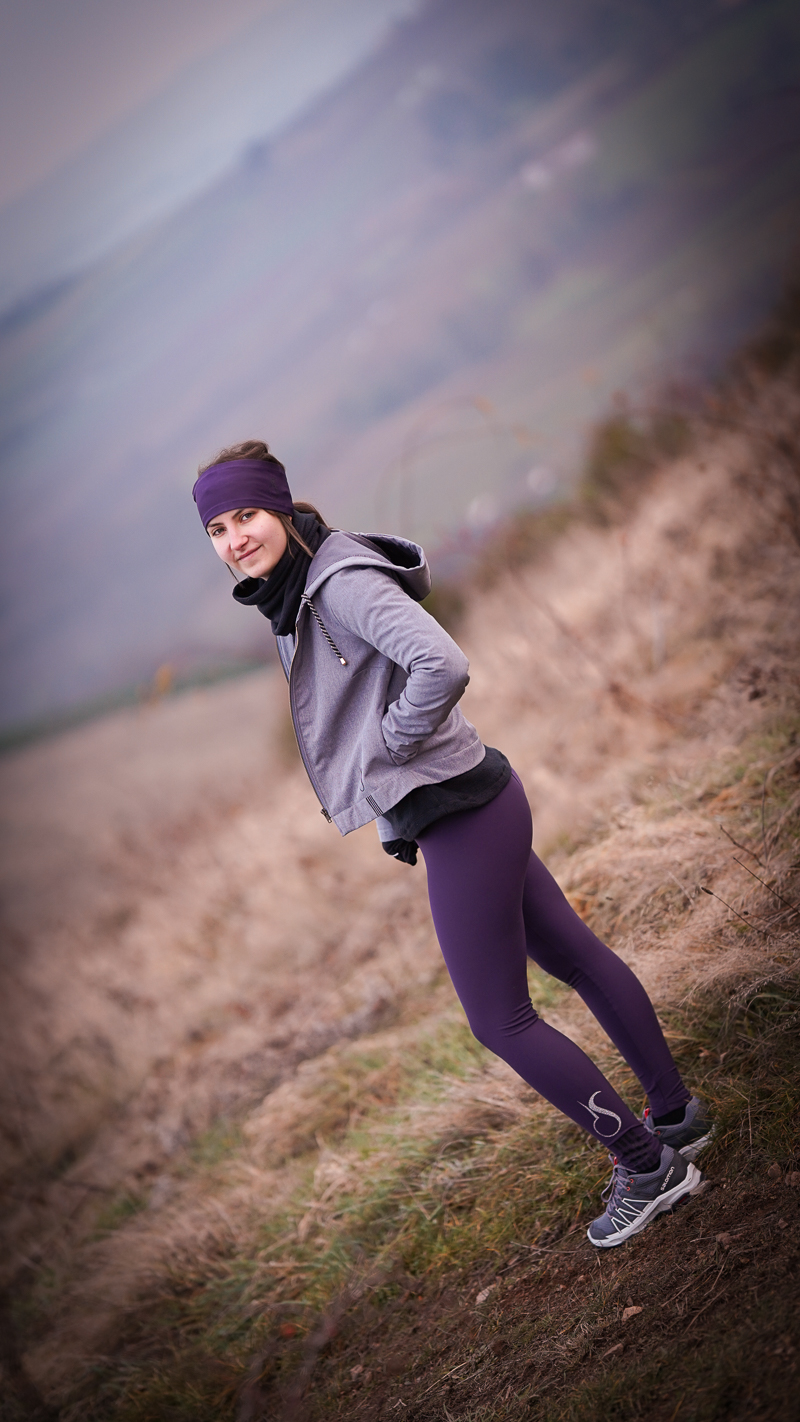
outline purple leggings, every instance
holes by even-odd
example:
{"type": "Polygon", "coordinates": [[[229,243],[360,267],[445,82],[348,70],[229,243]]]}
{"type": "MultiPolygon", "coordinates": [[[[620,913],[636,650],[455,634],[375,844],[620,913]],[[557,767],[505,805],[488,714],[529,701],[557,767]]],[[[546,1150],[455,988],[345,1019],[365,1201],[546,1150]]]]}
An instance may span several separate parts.
{"type": "Polygon", "coordinates": [[[532,850],[532,817],[522,784],[515,773],[500,795],[479,809],[455,813],[438,820],[417,837],[426,862],[431,909],[437,935],[453,983],[476,1038],[505,1061],[540,1094],[607,1147],[620,1137],[619,1158],[634,1169],[647,1159],[652,1169],[654,1141],[594,1064],[578,1046],[539,1018],[530,1000],[526,972],[526,957],[578,992],[642,1084],[657,1118],[684,1105],[690,1098],[672,1058],[647,993],[630,968],[592,933],[570,906],[558,885],[532,850]]]}

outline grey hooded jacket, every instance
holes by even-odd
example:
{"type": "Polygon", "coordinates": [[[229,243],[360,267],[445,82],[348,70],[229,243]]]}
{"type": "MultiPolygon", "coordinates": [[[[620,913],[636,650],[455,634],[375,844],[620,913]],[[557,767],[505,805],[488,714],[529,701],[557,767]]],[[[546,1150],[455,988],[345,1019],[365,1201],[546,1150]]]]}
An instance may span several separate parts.
{"type": "Polygon", "coordinates": [[[275,638],[289,685],[291,712],[301,756],[324,813],[344,835],[377,818],[380,837],[390,839],[393,833],[381,816],[416,786],[444,781],[478,765],[486,753],[476,730],[464,717],[457,704],[468,683],[468,661],[457,645],[418,602],[430,591],[430,573],[421,547],[403,539],[368,535],[371,547],[355,535],[334,531],[311,560],[294,635],[275,638]]]}

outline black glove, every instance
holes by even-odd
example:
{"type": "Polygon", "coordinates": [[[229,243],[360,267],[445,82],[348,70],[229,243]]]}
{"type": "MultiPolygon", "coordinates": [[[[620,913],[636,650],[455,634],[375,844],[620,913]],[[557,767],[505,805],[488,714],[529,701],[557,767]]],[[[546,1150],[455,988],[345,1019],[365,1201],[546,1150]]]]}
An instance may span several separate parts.
{"type": "Polygon", "coordinates": [[[416,841],[410,841],[402,839],[388,841],[382,841],[382,846],[385,852],[407,864],[415,866],[417,862],[417,855],[418,845],[416,841]]]}

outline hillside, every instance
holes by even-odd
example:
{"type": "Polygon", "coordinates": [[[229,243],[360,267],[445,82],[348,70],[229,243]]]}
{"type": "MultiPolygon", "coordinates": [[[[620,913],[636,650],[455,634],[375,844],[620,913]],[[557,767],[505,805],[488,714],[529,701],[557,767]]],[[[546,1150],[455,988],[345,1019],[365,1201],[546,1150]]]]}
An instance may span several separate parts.
{"type": "MultiPolygon", "coordinates": [[[[583,1237],[609,1166],[600,1150],[555,1115],[471,1039],[439,958],[426,906],[424,868],[408,869],[382,855],[371,826],[342,842],[323,821],[292,753],[282,689],[268,672],[124,712],[6,757],[7,943],[2,1079],[5,1159],[3,1416],[137,1422],[269,1418],[564,1419],[786,1419],[797,1416],[798,1078],[793,1038],[798,1013],[798,663],[800,407],[791,336],[777,332],[695,427],[690,451],[602,494],[517,568],[496,544],[470,593],[460,637],[473,665],[465,707],[486,740],[507,750],[534,804],[537,846],[581,912],[639,972],[658,1003],[683,1069],[716,1110],[720,1134],[706,1157],[707,1192],[621,1250],[598,1259],[583,1237]]],[[[599,1056],[634,1103],[630,1080],[580,1003],[532,971],[533,1002],[599,1056]]]]}
{"type": "Polygon", "coordinates": [[[733,7],[701,0],[573,0],[556,8],[542,0],[431,0],[350,78],[272,142],[254,146],[213,188],[95,264],[5,313],[0,329],[0,423],[6,504],[20,532],[2,565],[9,612],[3,623],[4,684],[0,723],[6,729],[151,679],[161,663],[181,674],[251,656],[264,643],[227,600],[187,498],[195,467],[223,444],[259,432],[285,460],[295,489],[344,527],[392,526],[430,543],[465,525],[483,527],[520,503],[540,502],[569,482],[589,425],[619,388],[642,397],[667,379],[716,368],[773,297],[798,229],[800,22],[790,0],[755,0],[733,7]],[[28,549],[35,542],[38,572],[31,577],[28,549]]]}

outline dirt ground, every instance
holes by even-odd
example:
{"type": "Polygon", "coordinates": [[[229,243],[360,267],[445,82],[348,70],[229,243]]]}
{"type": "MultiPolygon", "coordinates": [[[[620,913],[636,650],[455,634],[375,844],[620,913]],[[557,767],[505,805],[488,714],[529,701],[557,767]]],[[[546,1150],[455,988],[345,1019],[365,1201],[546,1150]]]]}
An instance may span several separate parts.
{"type": "MultiPolygon", "coordinates": [[[[677,1055],[720,1115],[706,1192],[625,1248],[597,1258],[583,1237],[608,1166],[500,1064],[468,1045],[429,921],[424,874],[383,856],[371,825],[344,841],[322,819],[292,749],[283,683],[270,671],[122,712],[5,756],[2,813],[4,915],[2,1087],[4,1161],[2,1415],[74,1418],[551,1418],[788,1418],[800,1415],[796,1399],[798,1190],[796,1030],[800,542],[796,492],[800,430],[796,390],[788,380],[762,385],[722,428],[702,430],[691,453],[658,471],[636,503],[573,524],[540,558],[472,596],[460,637],[472,664],[464,711],[519,770],[534,808],[537,847],[586,919],[637,969],[670,1025],[677,1055]],[[411,1204],[395,1230],[377,1186],[411,1204]]],[[[632,1087],[583,1005],[537,981],[536,1004],[632,1087]]]]}

